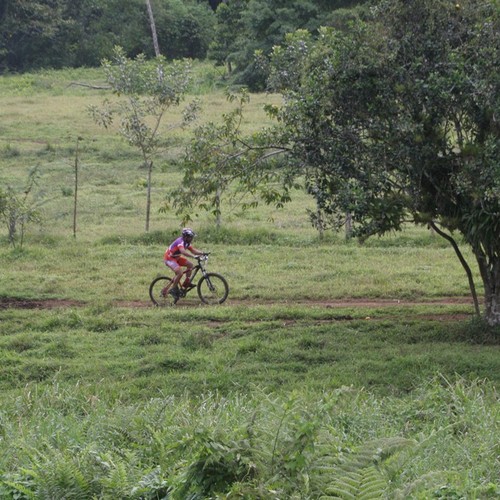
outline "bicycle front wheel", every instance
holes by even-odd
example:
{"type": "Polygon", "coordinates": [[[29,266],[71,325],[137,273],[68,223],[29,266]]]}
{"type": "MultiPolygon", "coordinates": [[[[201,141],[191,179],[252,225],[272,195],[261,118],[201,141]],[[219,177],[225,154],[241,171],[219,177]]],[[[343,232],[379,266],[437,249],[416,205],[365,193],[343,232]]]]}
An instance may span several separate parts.
{"type": "Polygon", "coordinates": [[[229,291],[228,283],[224,277],[216,273],[207,273],[198,283],[197,287],[198,295],[203,303],[212,305],[215,304],[222,304],[227,298],[229,291]]]}
{"type": "Polygon", "coordinates": [[[172,279],[167,277],[162,276],[153,280],[149,288],[149,293],[151,300],[155,306],[164,307],[175,305],[176,301],[175,296],[169,293],[172,288],[172,279]]]}

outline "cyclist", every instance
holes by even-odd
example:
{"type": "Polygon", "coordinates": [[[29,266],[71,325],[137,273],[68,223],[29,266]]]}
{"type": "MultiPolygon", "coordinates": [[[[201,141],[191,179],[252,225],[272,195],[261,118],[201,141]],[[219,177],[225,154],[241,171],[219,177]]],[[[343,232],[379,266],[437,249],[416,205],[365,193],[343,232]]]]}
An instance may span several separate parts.
{"type": "MultiPolygon", "coordinates": [[[[169,245],[166,250],[164,256],[164,261],[167,266],[174,271],[175,275],[170,293],[177,299],[179,295],[178,285],[183,273],[183,267],[187,267],[186,277],[182,285],[187,291],[195,286],[190,283],[190,278],[193,266],[192,262],[184,257],[191,257],[194,255],[203,255],[205,253],[193,247],[191,243],[195,235],[194,231],[190,228],[184,228],[180,236],[169,245]]],[[[165,288],[164,293],[168,291],[165,288]]]]}

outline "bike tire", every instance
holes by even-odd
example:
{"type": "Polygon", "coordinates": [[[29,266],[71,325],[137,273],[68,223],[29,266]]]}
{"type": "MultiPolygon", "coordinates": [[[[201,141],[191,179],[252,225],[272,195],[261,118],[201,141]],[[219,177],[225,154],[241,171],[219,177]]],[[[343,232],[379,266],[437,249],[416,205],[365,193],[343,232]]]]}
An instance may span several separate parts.
{"type": "Polygon", "coordinates": [[[225,278],[219,274],[215,273],[207,273],[204,277],[199,280],[197,287],[198,295],[202,302],[209,305],[222,304],[227,299],[229,292],[229,287],[225,278]]]}
{"type": "Polygon", "coordinates": [[[162,276],[154,279],[151,283],[149,289],[149,295],[151,300],[155,306],[162,307],[167,307],[172,306],[178,301],[168,292],[165,296],[162,292],[166,287],[171,285],[172,279],[164,276],[162,276]]]}

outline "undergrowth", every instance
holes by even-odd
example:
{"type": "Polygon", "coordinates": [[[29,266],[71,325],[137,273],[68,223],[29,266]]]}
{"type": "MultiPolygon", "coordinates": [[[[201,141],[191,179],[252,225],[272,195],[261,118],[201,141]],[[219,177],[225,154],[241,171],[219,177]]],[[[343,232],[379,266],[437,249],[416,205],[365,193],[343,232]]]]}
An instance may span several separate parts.
{"type": "Polygon", "coordinates": [[[500,413],[498,395],[492,386],[483,381],[467,382],[462,379],[451,381],[438,375],[405,398],[377,397],[365,391],[346,386],[323,394],[292,393],[287,397],[274,395],[255,387],[252,392],[225,397],[213,392],[194,398],[188,396],[155,398],[139,405],[116,405],[110,409],[96,394],[89,398],[84,384],[62,390],[55,379],[53,386],[37,393],[27,391],[1,409],[0,418],[2,450],[0,457],[0,497],[5,498],[115,498],[160,499],[245,498],[249,499],[308,498],[495,498],[500,492],[499,471],[500,413]]]}

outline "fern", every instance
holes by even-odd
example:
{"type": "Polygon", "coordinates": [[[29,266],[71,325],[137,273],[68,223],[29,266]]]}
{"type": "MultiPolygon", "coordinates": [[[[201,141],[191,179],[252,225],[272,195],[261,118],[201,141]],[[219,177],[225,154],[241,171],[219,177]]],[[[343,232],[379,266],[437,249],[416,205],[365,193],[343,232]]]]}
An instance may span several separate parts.
{"type": "Polygon", "coordinates": [[[386,467],[387,461],[392,457],[414,446],[415,441],[397,437],[371,441],[364,444],[356,451],[346,455],[342,451],[333,456],[323,456],[321,462],[315,469],[316,479],[320,479],[318,483],[322,499],[361,499],[366,500],[383,498],[386,493],[389,482],[386,467]]]}
{"type": "Polygon", "coordinates": [[[131,488],[129,470],[128,472],[127,464],[120,460],[111,461],[110,459],[109,464],[110,464],[109,471],[106,477],[101,480],[104,492],[111,497],[120,498],[126,498],[131,488]]]}
{"type": "Polygon", "coordinates": [[[85,476],[85,473],[81,471],[73,458],[67,453],[62,453],[56,450],[52,450],[52,455],[42,464],[38,464],[38,486],[37,497],[44,498],[68,498],[85,500],[91,497],[91,486],[85,476]]]}
{"type": "Polygon", "coordinates": [[[387,485],[385,479],[378,468],[374,466],[366,467],[359,472],[351,472],[341,477],[330,486],[327,487],[325,493],[327,494],[321,498],[341,498],[350,499],[352,498],[370,500],[368,499],[378,499],[382,497],[387,485]]]}
{"type": "Polygon", "coordinates": [[[411,482],[405,484],[403,488],[394,491],[393,498],[396,500],[404,500],[411,497],[414,497],[417,491],[428,491],[431,489],[437,489],[438,486],[446,482],[446,476],[450,474],[442,471],[435,471],[423,475],[411,482]]]}
{"type": "MultiPolygon", "coordinates": [[[[31,488],[17,480],[0,480],[0,498],[15,498],[20,500],[23,499],[35,499],[36,495],[31,488]]],[[[27,480],[23,478],[22,481],[26,482],[27,480]]]]}

